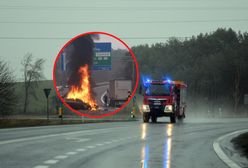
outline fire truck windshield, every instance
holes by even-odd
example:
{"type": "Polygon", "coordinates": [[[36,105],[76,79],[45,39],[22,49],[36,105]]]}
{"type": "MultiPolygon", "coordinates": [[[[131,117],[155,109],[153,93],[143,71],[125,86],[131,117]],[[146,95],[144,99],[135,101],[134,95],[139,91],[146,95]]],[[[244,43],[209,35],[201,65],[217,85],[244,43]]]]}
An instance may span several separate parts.
{"type": "Polygon", "coordinates": [[[155,96],[169,96],[170,94],[170,85],[168,84],[151,84],[147,87],[146,91],[146,95],[155,96]]]}

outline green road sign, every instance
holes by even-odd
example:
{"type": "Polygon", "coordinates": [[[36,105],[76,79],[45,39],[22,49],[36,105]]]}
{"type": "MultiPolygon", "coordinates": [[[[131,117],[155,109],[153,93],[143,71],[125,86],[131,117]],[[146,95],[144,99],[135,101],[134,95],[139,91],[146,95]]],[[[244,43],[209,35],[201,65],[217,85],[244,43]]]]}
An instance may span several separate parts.
{"type": "Polygon", "coordinates": [[[91,69],[96,70],[111,70],[112,65],[111,58],[111,43],[95,43],[94,54],[93,64],[93,68],[91,69]]]}

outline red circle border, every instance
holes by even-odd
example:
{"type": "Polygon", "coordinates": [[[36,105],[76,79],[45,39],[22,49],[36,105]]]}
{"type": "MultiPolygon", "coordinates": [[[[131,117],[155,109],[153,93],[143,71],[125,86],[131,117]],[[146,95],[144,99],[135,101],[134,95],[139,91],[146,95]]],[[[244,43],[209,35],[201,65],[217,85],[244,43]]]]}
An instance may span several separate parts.
{"type": "Polygon", "coordinates": [[[131,100],[134,96],[136,92],[138,86],[139,80],[139,75],[138,64],[135,56],[133,52],[124,41],[123,41],[119,38],[109,33],[103,32],[85,32],[87,33],[80,34],[74,37],[67,42],[59,52],[54,62],[53,73],[53,82],[56,93],[59,98],[65,106],[71,110],[71,111],[80,116],[84,116],[90,118],[102,118],[113,115],[117,113],[123,109],[131,100]],[[82,113],[70,107],[64,100],[61,96],[56,86],[56,81],[55,68],[59,57],[64,49],[76,39],[82,36],[88,35],[92,35],[90,34],[102,34],[110,36],[116,39],[122,43],[128,50],[135,64],[136,76],[136,81],[135,86],[132,92],[131,97],[119,108],[111,112],[105,114],[97,115],[93,115],[82,113]]]}

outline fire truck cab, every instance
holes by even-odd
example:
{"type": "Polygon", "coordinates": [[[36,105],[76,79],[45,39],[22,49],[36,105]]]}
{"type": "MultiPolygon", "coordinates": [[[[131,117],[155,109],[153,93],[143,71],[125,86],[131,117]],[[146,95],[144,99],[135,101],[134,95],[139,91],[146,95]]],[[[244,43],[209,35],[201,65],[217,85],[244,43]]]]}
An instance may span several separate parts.
{"type": "Polygon", "coordinates": [[[149,80],[149,79],[144,82],[143,81],[144,86],[144,90],[143,95],[144,96],[142,105],[143,119],[144,122],[149,122],[150,118],[153,123],[157,122],[157,118],[160,117],[170,117],[170,122],[175,124],[176,120],[176,119],[181,120],[185,118],[186,100],[186,90],[187,86],[184,82],[180,81],[162,80],[163,81],[149,80]]]}

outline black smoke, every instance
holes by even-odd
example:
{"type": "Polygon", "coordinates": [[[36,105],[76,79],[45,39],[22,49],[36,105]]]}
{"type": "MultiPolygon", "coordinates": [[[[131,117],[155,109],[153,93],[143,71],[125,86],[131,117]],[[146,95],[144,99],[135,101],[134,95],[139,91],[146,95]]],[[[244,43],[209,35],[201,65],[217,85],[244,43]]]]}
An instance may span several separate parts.
{"type": "Polygon", "coordinates": [[[78,38],[72,42],[71,46],[71,51],[68,55],[67,53],[68,63],[67,62],[68,81],[68,85],[70,86],[74,85],[75,86],[79,86],[80,82],[80,75],[78,72],[79,68],[87,64],[89,67],[89,69],[92,65],[93,61],[93,54],[94,44],[92,39],[90,35],[86,35],[78,38]]]}

